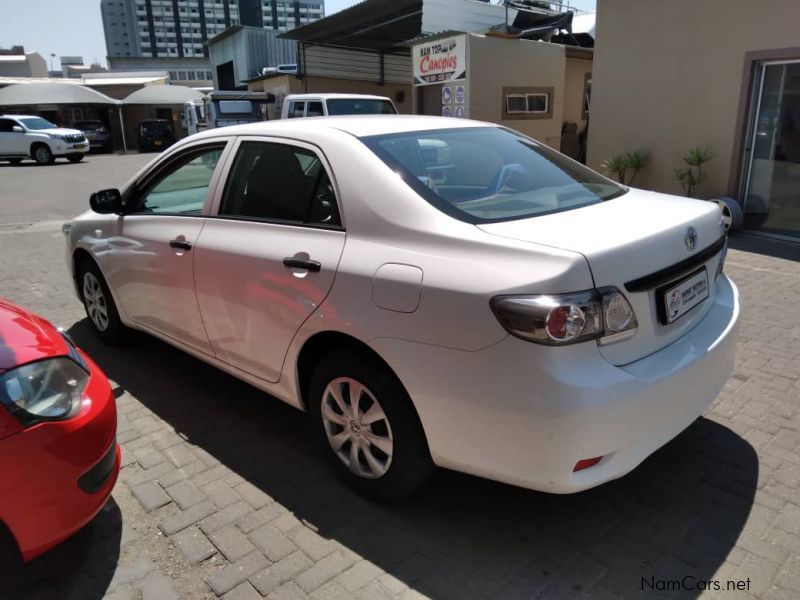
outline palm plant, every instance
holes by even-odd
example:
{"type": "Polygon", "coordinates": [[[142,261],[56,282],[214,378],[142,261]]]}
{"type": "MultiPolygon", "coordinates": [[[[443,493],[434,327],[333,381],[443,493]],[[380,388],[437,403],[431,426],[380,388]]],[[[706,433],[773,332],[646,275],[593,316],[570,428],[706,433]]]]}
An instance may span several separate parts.
{"type": "Polygon", "coordinates": [[[650,151],[646,149],[638,149],[633,151],[623,153],[619,153],[606,160],[601,166],[608,175],[615,177],[618,181],[624,185],[631,185],[637,174],[649,164],[650,158],[650,151]]]}
{"type": "Polygon", "coordinates": [[[706,177],[706,173],[703,169],[704,165],[714,158],[714,153],[708,148],[695,147],[689,150],[688,154],[681,159],[687,166],[678,167],[674,169],[674,178],[680,183],[685,194],[690,198],[694,196],[700,185],[706,177]]]}

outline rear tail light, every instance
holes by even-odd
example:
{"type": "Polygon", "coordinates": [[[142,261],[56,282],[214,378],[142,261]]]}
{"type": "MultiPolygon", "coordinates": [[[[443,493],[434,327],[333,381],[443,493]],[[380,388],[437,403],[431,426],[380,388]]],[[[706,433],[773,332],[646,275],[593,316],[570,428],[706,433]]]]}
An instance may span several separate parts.
{"type": "Polygon", "coordinates": [[[491,308],[503,327],[511,334],[525,340],[548,345],[563,345],[596,339],[603,343],[610,343],[634,335],[638,323],[634,312],[626,297],[614,286],[568,294],[525,296],[497,296],[490,301],[491,308]]]}

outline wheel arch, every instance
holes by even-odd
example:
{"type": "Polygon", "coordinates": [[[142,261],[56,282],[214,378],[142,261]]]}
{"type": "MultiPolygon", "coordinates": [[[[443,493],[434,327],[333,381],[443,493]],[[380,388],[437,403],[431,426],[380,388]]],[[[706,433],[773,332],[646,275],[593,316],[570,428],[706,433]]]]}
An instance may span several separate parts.
{"type": "Polygon", "coordinates": [[[83,300],[82,289],[79,282],[79,265],[86,260],[91,261],[100,268],[99,265],[89,251],[81,247],[77,247],[72,254],[72,277],[78,297],[82,302],[83,300]]]}
{"type": "Polygon", "coordinates": [[[0,557],[5,552],[12,552],[12,558],[18,559],[21,563],[22,559],[22,552],[18,541],[10,527],[0,518],[0,557]]]}
{"type": "Polygon", "coordinates": [[[33,158],[35,150],[38,146],[45,146],[49,149],[52,154],[55,154],[53,150],[48,143],[43,140],[39,139],[31,142],[29,149],[30,155],[33,158]]]}
{"type": "Polygon", "coordinates": [[[368,354],[381,364],[386,369],[402,388],[409,400],[418,424],[423,432],[425,431],[417,409],[412,398],[397,373],[379,353],[363,341],[351,335],[338,331],[328,331],[317,332],[305,341],[298,355],[296,363],[296,373],[299,392],[299,399],[304,410],[308,410],[308,398],[310,385],[315,365],[327,354],[333,350],[338,348],[356,350],[368,354]]]}

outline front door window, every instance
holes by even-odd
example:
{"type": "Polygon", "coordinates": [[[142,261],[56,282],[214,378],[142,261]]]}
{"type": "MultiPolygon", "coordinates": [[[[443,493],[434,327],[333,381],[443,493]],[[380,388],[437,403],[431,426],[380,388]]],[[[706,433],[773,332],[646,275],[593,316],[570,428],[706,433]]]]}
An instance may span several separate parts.
{"type": "Polygon", "coordinates": [[[748,168],[745,174],[744,191],[745,226],[778,234],[800,236],[800,144],[800,62],[780,62],[760,64],[757,80],[757,90],[748,147],[750,151],[748,168]]]}

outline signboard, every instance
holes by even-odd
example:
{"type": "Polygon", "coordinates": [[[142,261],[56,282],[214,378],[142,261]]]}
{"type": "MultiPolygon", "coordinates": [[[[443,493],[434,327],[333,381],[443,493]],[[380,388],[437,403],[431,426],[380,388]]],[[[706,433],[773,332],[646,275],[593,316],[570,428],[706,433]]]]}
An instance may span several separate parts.
{"type": "Polygon", "coordinates": [[[462,35],[443,39],[413,46],[412,57],[414,72],[414,81],[416,85],[425,85],[449,82],[466,78],[466,37],[462,35]]]}

